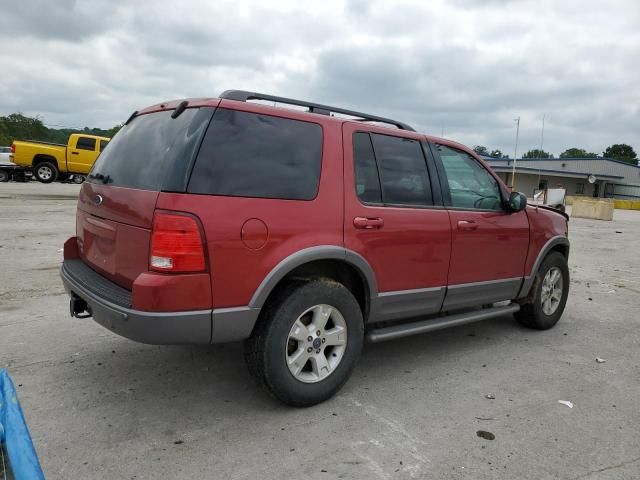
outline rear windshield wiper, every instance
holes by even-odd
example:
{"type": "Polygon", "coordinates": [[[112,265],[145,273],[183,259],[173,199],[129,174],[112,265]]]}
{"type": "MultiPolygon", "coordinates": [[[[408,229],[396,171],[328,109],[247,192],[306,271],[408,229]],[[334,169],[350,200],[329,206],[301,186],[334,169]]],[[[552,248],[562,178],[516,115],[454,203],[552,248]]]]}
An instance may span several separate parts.
{"type": "Polygon", "coordinates": [[[98,180],[102,182],[103,184],[107,184],[110,180],[110,176],[109,175],[105,175],[101,173],[97,173],[93,174],[93,173],[88,175],[88,178],[98,180]]]}

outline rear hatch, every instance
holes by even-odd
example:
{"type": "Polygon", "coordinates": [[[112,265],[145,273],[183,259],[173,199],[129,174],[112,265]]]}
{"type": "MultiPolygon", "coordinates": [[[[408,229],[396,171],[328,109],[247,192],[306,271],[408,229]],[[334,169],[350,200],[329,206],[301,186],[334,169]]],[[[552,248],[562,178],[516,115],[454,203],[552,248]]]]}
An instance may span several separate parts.
{"type": "Polygon", "coordinates": [[[197,150],[213,113],[213,107],[188,108],[175,118],[171,118],[175,109],[166,109],[136,116],[121,129],[97,159],[86,181],[81,188],[78,205],[76,227],[80,254],[83,261],[98,272],[124,288],[131,289],[133,283],[140,273],[148,271],[150,240],[156,202],[160,191],[184,192],[197,150]]]}

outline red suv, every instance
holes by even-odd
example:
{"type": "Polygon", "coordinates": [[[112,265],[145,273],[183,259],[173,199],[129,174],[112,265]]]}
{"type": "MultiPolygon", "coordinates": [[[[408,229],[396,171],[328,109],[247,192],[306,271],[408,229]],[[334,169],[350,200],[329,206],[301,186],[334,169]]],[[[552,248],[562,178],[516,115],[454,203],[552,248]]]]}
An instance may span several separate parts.
{"type": "Polygon", "coordinates": [[[345,383],[357,360],[365,337],[374,343],[512,313],[525,326],[544,330],[553,326],[563,313],[569,290],[567,216],[550,208],[526,205],[526,196],[509,190],[472,150],[449,140],[416,133],[410,126],[393,120],[324,105],[242,91],[226,91],[217,99],[193,99],[163,103],[133,114],[97,160],[80,193],[77,212],[77,235],[66,242],[61,273],[74,317],[91,316],[107,329],[136,341],[155,344],[217,343],[244,340],[249,369],[275,398],[294,406],[312,405],[331,397],[345,383]]]}

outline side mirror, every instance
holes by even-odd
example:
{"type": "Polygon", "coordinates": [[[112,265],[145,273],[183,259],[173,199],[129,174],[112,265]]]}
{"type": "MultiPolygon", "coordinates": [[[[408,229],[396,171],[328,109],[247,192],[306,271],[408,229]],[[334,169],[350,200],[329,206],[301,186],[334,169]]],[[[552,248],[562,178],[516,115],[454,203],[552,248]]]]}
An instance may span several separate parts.
{"type": "Polygon", "coordinates": [[[527,204],[527,197],[523,194],[519,192],[512,192],[509,197],[508,204],[509,210],[512,212],[517,212],[521,211],[525,209],[527,204]]]}

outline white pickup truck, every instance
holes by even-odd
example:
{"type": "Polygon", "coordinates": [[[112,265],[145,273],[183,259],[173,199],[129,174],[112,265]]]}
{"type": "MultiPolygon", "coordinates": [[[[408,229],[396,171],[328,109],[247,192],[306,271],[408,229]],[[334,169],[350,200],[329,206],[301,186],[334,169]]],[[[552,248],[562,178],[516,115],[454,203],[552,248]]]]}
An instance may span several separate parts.
{"type": "Polygon", "coordinates": [[[12,157],[12,148],[8,147],[0,146],[0,182],[8,182],[9,180],[22,181],[26,181],[30,179],[31,173],[23,167],[17,165],[11,161],[12,157]]]}

